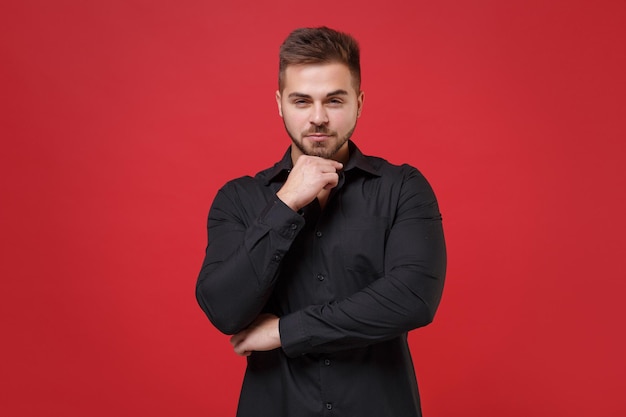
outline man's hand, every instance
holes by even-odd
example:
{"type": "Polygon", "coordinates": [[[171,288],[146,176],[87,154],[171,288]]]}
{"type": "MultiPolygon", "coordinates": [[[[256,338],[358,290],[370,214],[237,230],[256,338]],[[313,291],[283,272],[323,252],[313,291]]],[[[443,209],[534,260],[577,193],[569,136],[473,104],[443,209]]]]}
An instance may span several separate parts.
{"type": "Polygon", "coordinates": [[[336,161],[314,156],[302,155],[298,159],[292,169],[284,185],[277,193],[278,198],[293,210],[297,211],[314,200],[322,190],[329,190],[337,185],[339,179],[337,171],[341,169],[343,165],[336,161]]]}
{"type": "Polygon", "coordinates": [[[252,351],[267,351],[275,349],[281,346],[279,330],[279,318],[271,314],[261,314],[248,328],[232,336],[230,341],[233,346],[235,353],[244,356],[249,356],[252,351]]]}

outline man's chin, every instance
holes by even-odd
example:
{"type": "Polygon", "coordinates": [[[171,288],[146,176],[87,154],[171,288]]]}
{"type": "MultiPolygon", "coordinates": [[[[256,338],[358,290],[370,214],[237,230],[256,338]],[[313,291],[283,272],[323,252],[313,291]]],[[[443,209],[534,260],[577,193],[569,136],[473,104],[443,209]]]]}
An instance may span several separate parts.
{"type": "Polygon", "coordinates": [[[317,147],[312,147],[308,148],[306,154],[312,156],[320,157],[322,158],[329,159],[337,152],[332,149],[326,146],[315,146],[317,147]]]}
{"type": "Polygon", "coordinates": [[[312,144],[308,143],[301,142],[301,146],[299,146],[300,149],[305,155],[322,157],[325,158],[329,158],[333,153],[331,148],[328,143],[324,142],[317,142],[312,144]]]}

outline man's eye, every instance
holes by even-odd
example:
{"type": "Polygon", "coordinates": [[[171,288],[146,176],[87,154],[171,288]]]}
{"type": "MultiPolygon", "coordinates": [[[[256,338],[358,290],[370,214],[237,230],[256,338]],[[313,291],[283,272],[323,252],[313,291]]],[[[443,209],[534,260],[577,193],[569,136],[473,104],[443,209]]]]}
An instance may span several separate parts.
{"type": "Polygon", "coordinates": [[[329,103],[333,105],[339,105],[343,103],[344,102],[340,99],[335,98],[330,100],[329,99],[329,103]]]}

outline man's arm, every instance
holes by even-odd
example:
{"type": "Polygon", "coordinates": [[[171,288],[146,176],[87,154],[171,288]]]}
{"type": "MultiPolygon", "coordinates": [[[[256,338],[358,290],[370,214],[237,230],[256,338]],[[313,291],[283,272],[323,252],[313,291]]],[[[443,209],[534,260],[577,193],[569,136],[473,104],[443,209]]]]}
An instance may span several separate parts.
{"type": "Polygon", "coordinates": [[[255,320],[264,307],[271,294],[277,278],[280,262],[304,224],[304,219],[276,198],[268,201],[265,207],[257,207],[255,212],[251,201],[262,202],[266,200],[259,189],[244,182],[230,183],[220,190],[214,200],[208,217],[208,244],[204,261],[196,284],[196,297],[200,306],[214,325],[223,333],[234,334],[245,328],[255,320]]]}
{"type": "Polygon", "coordinates": [[[250,201],[263,201],[264,197],[256,186],[249,184],[245,187],[242,182],[230,183],[218,192],[210,211],[208,222],[208,244],[205,259],[196,285],[196,296],[200,305],[214,325],[225,334],[233,334],[241,331],[251,324],[261,312],[273,290],[281,261],[304,224],[304,219],[296,213],[298,209],[311,202],[322,189],[336,186],[338,179],[337,170],[343,166],[335,161],[302,155],[294,166],[287,180],[275,197],[258,216],[246,211],[252,210],[250,201]],[[249,225],[250,218],[256,219],[249,225]]]}

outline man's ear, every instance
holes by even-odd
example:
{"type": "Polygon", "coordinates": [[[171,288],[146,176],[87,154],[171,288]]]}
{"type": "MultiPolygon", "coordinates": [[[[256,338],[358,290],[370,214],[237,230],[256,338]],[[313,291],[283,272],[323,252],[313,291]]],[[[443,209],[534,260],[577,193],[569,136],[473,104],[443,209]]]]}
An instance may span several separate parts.
{"type": "Polygon", "coordinates": [[[277,105],[278,107],[278,111],[281,118],[283,117],[282,111],[281,96],[280,92],[278,89],[275,94],[276,98],[277,105]]]}
{"type": "Polygon", "coordinates": [[[361,116],[362,108],[363,110],[364,97],[364,93],[365,92],[361,91],[360,92],[357,99],[357,118],[361,116]]]}

